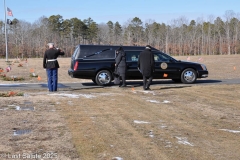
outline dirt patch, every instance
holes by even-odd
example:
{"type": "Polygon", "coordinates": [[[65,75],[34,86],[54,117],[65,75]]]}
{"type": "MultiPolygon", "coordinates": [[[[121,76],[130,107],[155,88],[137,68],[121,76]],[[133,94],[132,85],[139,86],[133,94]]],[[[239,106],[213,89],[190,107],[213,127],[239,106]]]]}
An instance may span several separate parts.
{"type": "Polygon", "coordinates": [[[58,101],[58,99],[48,99],[48,92],[39,92],[41,91],[28,92],[24,91],[25,95],[20,97],[1,97],[0,114],[1,127],[0,134],[1,139],[0,148],[0,153],[1,159],[78,159],[78,155],[72,143],[71,144],[72,137],[66,124],[64,117],[60,116],[57,107],[61,102],[58,101]]]}

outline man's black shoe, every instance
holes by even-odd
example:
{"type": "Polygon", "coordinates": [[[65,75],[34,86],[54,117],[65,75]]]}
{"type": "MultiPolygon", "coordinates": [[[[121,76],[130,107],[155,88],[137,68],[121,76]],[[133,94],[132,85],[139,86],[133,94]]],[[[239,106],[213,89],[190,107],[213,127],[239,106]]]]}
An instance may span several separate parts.
{"type": "Polygon", "coordinates": [[[124,84],[122,85],[120,86],[122,87],[126,87],[126,85],[124,84]]]}

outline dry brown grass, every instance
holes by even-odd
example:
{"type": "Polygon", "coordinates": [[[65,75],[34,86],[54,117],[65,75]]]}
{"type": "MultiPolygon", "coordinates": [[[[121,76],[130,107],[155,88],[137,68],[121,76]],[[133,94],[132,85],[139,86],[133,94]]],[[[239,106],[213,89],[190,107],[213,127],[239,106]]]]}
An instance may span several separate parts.
{"type": "Polygon", "coordinates": [[[95,95],[97,97],[87,98],[72,99],[70,108],[66,100],[64,107],[61,106],[62,112],[68,123],[74,138],[73,139],[78,151],[83,159],[110,159],[117,156],[126,159],[152,160],[165,159],[185,159],[234,159],[238,159],[240,155],[239,151],[240,147],[239,141],[239,133],[231,133],[220,129],[236,130],[240,132],[239,125],[240,114],[239,107],[240,85],[214,85],[210,86],[197,86],[178,88],[172,88],[161,86],[154,86],[150,92],[142,92],[141,88],[137,88],[133,90],[131,88],[123,89],[116,87],[106,88],[94,90],[84,90],[76,91],[75,94],[95,95]],[[135,121],[143,121],[148,123],[142,124],[135,123],[135,121]],[[162,103],[167,100],[170,103],[162,103]],[[100,95],[104,92],[106,96],[100,95]]]}
{"type": "MultiPolygon", "coordinates": [[[[42,59],[36,58],[38,59],[33,59],[35,58],[31,59],[27,59],[27,64],[25,60],[21,60],[16,63],[16,59],[9,59],[9,60],[11,63],[11,68],[12,68],[10,72],[6,72],[6,67],[7,69],[8,64],[5,59],[0,59],[0,68],[3,68],[4,70],[5,71],[1,73],[4,74],[5,74],[9,77],[15,76],[18,77],[23,77],[26,79],[22,81],[17,81],[17,83],[46,83],[47,79],[46,70],[43,69],[43,64],[42,59]],[[38,76],[36,77],[29,76],[33,73],[34,73],[38,76]],[[18,67],[19,64],[22,64],[22,67],[18,67]],[[38,78],[39,76],[40,78],[40,79],[38,78]]],[[[58,73],[59,72],[58,77],[59,75],[59,83],[64,83],[69,82],[67,83],[76,82],[85,82],[90,80],[88,80],[74,79],[69,76],[68,75],[68,70],[70,67],[70,58],[58,58],[58,59],[60,66],[58,73]]],[[[0,80],[1,83],[16,83],[16,81],[8,81],[0,80]]]]}
{"type": "MultiPolygon", "coordinates": [[[[8,153],[11,155],[22,153],[33,153],[54,152],[58,154],[58,159],[108,160],[120,157],[124,159],[153,160],[165,159],[170,160],[180,159],[185,160],[195,159],[200,160],[207,160],[211,159],[222,160],[229,159],[234,160],[238,160],[240,156],[239,132],[240,130],[240,110],[239,105],[240,89],[240,85],[224,85],[212,84],[207,86],[201,85],[183,85],[173,86],[157,85],[151,86],[153,91],[143,92],[141,86],[132,88],[130,87],[123,89],[115,86],[103,88],[91,89],[70,90],[60,91],[54,94],[50,94],[46,91],[38,90],[20,90],[28,96],[20,97],[0,97],[0,117],[1,122],[0,139],[0,155],[8,153]],[[35,110],[33,111],[17,111],[14,107],[8,105],[16,105],[23,106],[25,101],[30,101],[35,110]],[[26,134],[19,136],[13,136],[13,128],[22,129],[31,129],[31,133],[26,134]]],[[[231,56],[203,56],[203,63],[207,65],[209,72],[209,79],[239,78],[240,64],[240,55],[233,55],[231,56]]],[[[26,80],[19,83],[46,83],[46,77],[45,70],[42,69],[42,59],[29,59],[28,66],[18,67],[13,66],[8,75],[20,75],[26,77],[26,80]],[[36,73],[41,76],[42,80],[28,76],[32,67],[36,73]]],[[[85,80],[72,79],[66,74],[70,64],[70,58],[60,58],[59,82],[84,82],[85,80]]],[[[6,62],[0,60],[0,67],[5,68],[6,62]]],[[[191,61],[198,61],[199,57],[191,57],[191,61]]],[[[187,57],[176,57],[185,61],[187,57]]],[[[1,83],[17,83],[13,82],[1,81],[1,83]]]]}

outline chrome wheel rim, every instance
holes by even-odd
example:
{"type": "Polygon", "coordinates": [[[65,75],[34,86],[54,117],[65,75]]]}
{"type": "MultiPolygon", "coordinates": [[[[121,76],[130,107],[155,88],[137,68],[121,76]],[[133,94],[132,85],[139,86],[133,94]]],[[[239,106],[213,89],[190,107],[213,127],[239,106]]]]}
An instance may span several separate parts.
{"type": "Polygon", "coordinates": [[[194,72],[192,71],[186,71],[184,74],[184,79],[188,82],[193,82],[194,81],[196,77],[194,72]]]}
{"type": "Polygon", "coordinates": [[[110,77],[107,73],[103,72],[104,73],[100,73],[98,76],[98,79],[101,84],[108,84],[110,81],[110,77]]]}

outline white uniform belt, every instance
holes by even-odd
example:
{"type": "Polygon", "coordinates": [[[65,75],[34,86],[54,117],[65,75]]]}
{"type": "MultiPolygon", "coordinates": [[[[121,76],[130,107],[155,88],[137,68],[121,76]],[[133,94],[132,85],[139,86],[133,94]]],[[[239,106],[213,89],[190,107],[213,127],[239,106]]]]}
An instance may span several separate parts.
{"type": "Polygon", "coordinates": [[[56,61],[58,59],[51,59],[46,61],[48,61],[48,62],[52,61],[56,61]]]}

